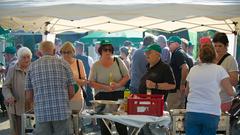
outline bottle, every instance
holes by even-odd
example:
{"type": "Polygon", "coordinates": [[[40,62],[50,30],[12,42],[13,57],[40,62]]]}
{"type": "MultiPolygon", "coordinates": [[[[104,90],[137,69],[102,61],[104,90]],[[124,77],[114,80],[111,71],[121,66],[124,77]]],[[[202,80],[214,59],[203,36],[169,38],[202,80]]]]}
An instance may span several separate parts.
{"type": "Polygon", "coordinates": [[[124,92],[124,99],[127,99],[130,95],[130,90],[129,89],[125,89],[124,92]]]}
{"type": "Polygon", "coordinates": [[[129,97],[131,93],[129,89],[125,89],[124,92],[124,111],[127,112],[128,104],[128,97],[129,97]]]}
{"type": "Polygon", "coordinates": [[[149,95],[151,95],[151,89],[147,89],[147,90],[146,94],[149,95]]]}
{"type": "Polygon", "coordinates": [[[109,84],[110,86],[113,81],[113,76],[111,71],[109,74],[109,78],[108,82],[109,80],[109,84]]]}

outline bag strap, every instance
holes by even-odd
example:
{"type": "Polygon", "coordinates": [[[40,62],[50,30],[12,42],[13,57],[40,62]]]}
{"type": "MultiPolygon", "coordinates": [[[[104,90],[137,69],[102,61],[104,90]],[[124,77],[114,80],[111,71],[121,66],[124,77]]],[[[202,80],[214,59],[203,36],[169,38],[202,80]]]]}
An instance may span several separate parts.
{"type": "MultiPolygon", "coordinates": [[[[80,79],[81,79],[81,75],[80,70],[79,61],[77,60],[76,59],[78,72],[79,78],[80,79]]],[[[84,99],[88,98],[87,97],[87,95],[86,91],[85,91],[83,86],[79,86],[82,90],[84,99]]]]}
{"type": "Polygon", "coordinates": [[[220,60],[217,64],[217,65],[221,65],[221,64],[224,60],[224,59],[230,55],[229,53],[226,53],[220,60]]]}
{"type": "Polygon", "coordinates": [[[123,74],[119,65],[119,62],[117,57],[114,57],[114,62],[115,60],[117,64],[121,75],[123,78],[123,74]]]}
{"type": "Polygon", "coordinates": [[[80,79],[81,79],[81,75],[80,70],[79,61],[77,60],[76,59],[78,72],[79,78],[80,79]]]}

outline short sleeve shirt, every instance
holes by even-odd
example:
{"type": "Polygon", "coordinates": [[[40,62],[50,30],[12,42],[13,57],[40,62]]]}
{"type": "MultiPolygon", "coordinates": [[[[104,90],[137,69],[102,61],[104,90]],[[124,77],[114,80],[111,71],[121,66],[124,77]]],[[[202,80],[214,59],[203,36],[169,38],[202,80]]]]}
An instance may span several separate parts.
{"type": "Polygon", "coordinates": [[[176,81],[176,89],[180,89],[181,75],[181,69],[182,71],[181,67],[183,64],[187,64],[187,62],[184,54],[185,52],[181,49],[183,48],[178,47],[180,48],[178,48],[172,53],[171,62],[170,60],[170,65],[173,71],[176,81]]]}
{"type": "MultiPolygon", "coordinates": [[[[228,73],[237,71],[238,73],[238,66],[237,62],[234,58],[233,56],[229,55],[229,56],[225,58],[223,62],[222,61],[221,65],[228,73]]],[[[233,99],[233,96],[229,96],[223,88],[222,87],[220,94],[222,103],[229,102],[233,99]]]]}
{"type": "MultiPolygon", "coordinates": [[[[114,82],[119,82],[122,78],[124,76],[128,75],[128,71],[126,66],[121,59],[117,58],[115,58],[115,60],[113,64],[109,67],[105,67],[100,63],[102,62],[98,61],[94,63],[90,72],[90,76],[89,80],[91,81],[95,81],[95,82],[104,84],[109,85],[109,79],[110,74],[112,74],[112,78],[114,82]],[[119,65],[117,64],[116,59],[118,60],[119,64],[119,65]]],[[[124,87],[120,87],[122,88],[119,88],[115,91],[124,90],[124,87]]],[[[105,91],[103,90],[99,90],[95,92],[105,91]]],[[[97,94],[96,92],[95,94],[97,94]]]]}
{"type": "MultiPolygon", "coordinates": [[[[161,61],[160,60],[157,64],[152,67],[150,67],[147,70],[147,71],[142,78],[141,81],[139,88],[140,93],[145,94],[146,94],[147,87],[146,86],[146,80],[150,80],[157,83],[166,83],[175,84],[175,80],[171,67],[167,64],[161,61]]],[[[168,91],[159,89],[152,89],[151,93],[154,94],[159,94],[164,95],[169,92],[168,91]]]]}
{"type": "Polygon", "coordinates": [[[69,86],[74,84],[74,82],[72,72],[70,67],[68,63],[65,61],[56,57],[57,56],[44,56],[42,57],[31,64],[28,71],[26,76],[25,89],[28,90],[33,90],[34,96],[34,101],[35,105],[34,112],[36,116],[37,121],[40,122],[56,121],[60,120],[64,120],[70,117],[71,112],[69,104],[68,90],[69,86]]]}

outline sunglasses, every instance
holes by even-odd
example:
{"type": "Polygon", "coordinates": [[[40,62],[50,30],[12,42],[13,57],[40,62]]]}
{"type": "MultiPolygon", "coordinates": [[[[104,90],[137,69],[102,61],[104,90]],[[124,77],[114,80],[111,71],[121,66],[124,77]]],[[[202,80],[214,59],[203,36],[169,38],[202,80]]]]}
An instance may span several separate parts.
{"type": "Polygon", "coordinates": [[[103,48],[103,51],[107,52],[107,51],[111,52],[114,51],[110,48],[103,48]]]}
{"type": "Polygon", "coordinates": [[[70,51],[62,51],[61,54],[72,54],[72,52],[70,51]]]}

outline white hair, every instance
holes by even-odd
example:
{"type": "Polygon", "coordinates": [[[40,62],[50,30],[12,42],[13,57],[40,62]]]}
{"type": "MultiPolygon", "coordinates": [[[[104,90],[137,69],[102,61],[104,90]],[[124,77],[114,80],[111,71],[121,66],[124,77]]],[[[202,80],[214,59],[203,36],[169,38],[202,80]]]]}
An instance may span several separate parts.
{"type": "Polygon", "coordinates": [[[17,52],[17,56],[19,61],[22,57],[27,55],[31,57],[29,58],[32,58],[32,53],[30,49],[26,47],[21,47],[17,52]]]}

